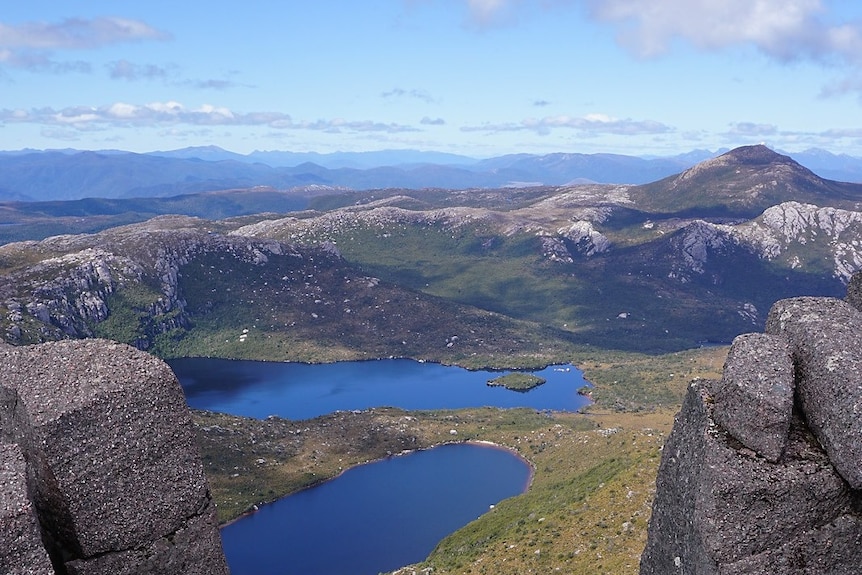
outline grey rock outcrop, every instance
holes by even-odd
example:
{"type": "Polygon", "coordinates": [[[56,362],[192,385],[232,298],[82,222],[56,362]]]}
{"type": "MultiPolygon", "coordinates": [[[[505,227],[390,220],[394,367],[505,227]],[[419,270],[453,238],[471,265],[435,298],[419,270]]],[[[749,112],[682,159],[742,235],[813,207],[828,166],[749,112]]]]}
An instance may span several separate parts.
{"type": "MultiPolygon", "coordinates": [[[[766,334],[747,334],[734,340],[721,379],[692,382],[663,451],[646,548],[641,558],[641,575],[694,574],[856,574],[862,562],[862,380],[859,369],[862,364],[862,312],[846,302],[832,298],[796,298],[777,302],[770,311],[766,334]]],[[[858,285],[859,275],[850,284],[858,285]]]]}
{"type": "Polygon", "coordinates": [[[833,465],[854,489],[862,489],[862,348],[859,343],[862,336],[862,314],[845,301],[828,298],[808,298],[781,300],[772,307],[765,327],[768,333],[781,334],[788,338],[799,374],[796,384],[796,394],[809,426],[829,456],[833,465]]]}
{"type": "MultiPolygon", "coordinates": [[[[227,574],[227,569],[216,524],[215,512],[194,438],[191,420],[182,391],[169,367],[164,362],[132,347],[103,340],[57,342],[22,348],[2,347],[0,353],[6,375],[0,386],[0,447],[20,450],[22,465],[12,469],[13,476],[27,486],[22,508],[31,508],[38,519],[41,550],[49,556],[56,572],[83,575],[150,573],[155,574],[227,574]]],[[[0,564],[14,553],[3,549],[0,564]]],[[[20,488],[14,496],[22,500],[20,488]]]]}
{"type": "Polygon", "coordinates": [[[26,481],[26,469],[23,455],[17,445],[0,443],[0,536],[0,573],[11,575],[49,575],[54,573],[48,554],[42,544],[38,520],[29,497],[26,481]]]}
{"type": "Polygon", "coordinates": [[[862,273],[853,275],[848,285],[846,300],[854,307],[858,310],[862,311],[862,273]]]}
{"type": "Polygon", "coordinates": [[[787,443],[792,414],[794,391],[793,385],[794,367],[787,341],[781,337],[755,333],[738,336],[733,342],[722,378],[723,385],[719,386],[715,395],[715,421],[744,445],[771,462],[777,462],[781,456],[787,443]]]}

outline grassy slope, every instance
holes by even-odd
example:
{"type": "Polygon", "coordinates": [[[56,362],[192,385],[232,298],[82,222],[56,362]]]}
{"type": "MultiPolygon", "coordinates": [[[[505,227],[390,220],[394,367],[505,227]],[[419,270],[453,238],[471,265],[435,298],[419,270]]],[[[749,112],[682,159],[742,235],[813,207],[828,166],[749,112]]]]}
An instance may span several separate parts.
{"type": "Polygon", "coordinates": [[[180,286],[194,329],[181,333],[168,333],[157,338],[156,353],[164,357],[197,356],[316,362],[401,356],[473,367],[541,367],[572,354],[576,347],[543,326],[516,320],[376,280],[337,259],[322,257],[271,256],[266,266],[227,260],[217,253],[197,257],[181,269],[180,286]],[[242,330],[249,330],[241,342],[242,330]]]}
{"type": "MultiPolygon", "coordinates": [[[[357,229],[336,237],[339,248],[346,259],[360,266],[370,274],[450,300],[487,309],[519,319],[538,322],[566,332],[569,339],[575,344],[658,353],[690,348],[702,340],[729,341],[735,334],[755,329],[736,313],[737,303],[727,295],[709,294],[699,283],[685,284],[667,281],[666,263],[635,248],[620,250],[614,254],[580,259],[573,263],[550,262],[542,258],[538,238],[527,233],[506,237],[484,234],[480,228],[463,228],[457,232],[434,226],[390,229],[384,234],[374,229],[357,229]],[[620,313],[628,313],[628,319],[620,319],[620,313]]],[[[768,309],[769,303],[757,301],[768,309]]]]}

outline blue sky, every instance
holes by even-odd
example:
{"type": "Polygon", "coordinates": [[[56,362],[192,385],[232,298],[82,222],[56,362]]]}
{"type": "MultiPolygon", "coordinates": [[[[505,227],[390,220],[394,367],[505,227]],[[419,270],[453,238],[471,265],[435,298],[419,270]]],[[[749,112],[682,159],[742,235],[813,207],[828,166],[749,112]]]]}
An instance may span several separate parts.
{"type": "Polygon", "coordinates": [[[482,157],[511,153],[596,152],[661,155],[758,143],[791,152],[817,147],[862,157],[862,2],[838,0],[313,0],[183,2],[156,0],[142,2],[30,0],[6,4],[0,14],[0,149],[39,148],[121,149],[140,152],[211,144],[244,154],[256,149],[327,152],[396,149],[432,150],[482,157]]]}

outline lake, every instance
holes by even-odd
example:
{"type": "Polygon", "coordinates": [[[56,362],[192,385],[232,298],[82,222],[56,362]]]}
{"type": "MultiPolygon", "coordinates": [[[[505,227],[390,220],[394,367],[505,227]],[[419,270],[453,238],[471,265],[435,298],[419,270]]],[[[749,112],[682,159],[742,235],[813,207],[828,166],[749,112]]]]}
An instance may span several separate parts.
{"type": "MultiPolygon", "coordinates": [[[[477,518],[503,499],[522,493],[528,486],[530,467],[524,460],[507,450],[472,444],[447,445],[352,468],[335,479],[284,498],[221,529],[224,548],[233,575],[372,575],[424,560],[441,539],[477,518]]],[[[316,364],[284,363],[191,358],[168,361],[182,384],[190,407],[259,418],[275,415],[291,419],[305,419],[336,411],[388,406],[410,409],[451,409],[482,406],[529,407],[540,410],[577,410],[589,403],[577,390],[588,384],[574,366],[553,366],[533,373],[547,382],[525,393],[487,385],[487,381],[503,372],[478,371],[402,359],[316,364]]]]}
{"type": "Polygon", "coordinates": [[[521,407],[556,410],[576,411],[590,402],[576,391],[587,384],[579,370],[572,366],[553,366],[532,373],[547,380],[545,384],[524,393],[486,385],[487,380],[499,376],[501,372],[471,371],[458,367],[400,359],[311,364],[246,361],[203,358],[185,358],[168,361],[184,387],[189,407],[259,418],[275,415],[290,419],[305,419],[340,410],[353,410],[384,406],[418,410],[492,406],[504,408],[521,407]]]}
{"type": "Polygon", "coordinates": [[[491,506],[506,498],[522,493],[528,485],[531,469],[526,462],[504,450],[468,444],[443,446],[352,468],[334,480],[282,499],[222,529],[222,538],[232,575],[373,575],[423,560],[443,538],[489,510],[491,506]]]}

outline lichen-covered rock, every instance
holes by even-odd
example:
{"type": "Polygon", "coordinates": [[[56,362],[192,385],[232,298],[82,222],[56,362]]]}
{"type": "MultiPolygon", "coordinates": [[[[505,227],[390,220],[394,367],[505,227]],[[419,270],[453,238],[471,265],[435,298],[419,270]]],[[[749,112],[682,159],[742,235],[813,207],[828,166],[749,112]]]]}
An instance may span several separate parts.
{"type": "Polygon", "coordinates": [[[810,427],[837,470],[854,489],[862,489],[862,349],[859,342],[862,337],[862,313],[843,300],[831,298],[802,297],[778,301],[771,309],[766,323],[766,332],[787,337],[797,370],[797,395],[810,427]]]}
{"type": "Polygon", "coordinates": [[[142,223],[108,229],[95,235],[55,236],[39,241],[0,245],[0,255],[11,253],[16,260],[23,253],[32,254],[37,263],[0,275],[0,309],[7,308],[8,327],[0,337],[16,344],[72,338],[93,337],[95,326],[110,317],[109,301],[129,287],[143,286],[142,307],[149,308],[149,315],[140,318],[142,337],[134,343],[143,350],[149,348],[155,335],[171,330],[189,326],[185,300],[181,297],[179,287],[179,269],[193,258],[205,253],[218,252],[243,261],[264,265],[270,256],[287,253],[291,248],[274,240],[210,234],[198,227],[198,219],[181,216],[162,216],[142,223]],[[46,254],[63,254],[45,258],[46,254]]]}
{"type": "MultiPolygon", "coordinates": [[[[129,346],[100,339],[49,343],[38,346],[0,349],[6,375],[4,387],[17,393],[16,402],[0,401],[0,407],[13,408],[1,421],[5,435],[19,445],[26,458],[35,507],[49,541],[49,554],[64,561],[109,561],[108,556],[146,550],[160,540],[174,541],[193,524],[198,530],[188,538],[208,542],[206,554],[195,554],[195,571],[178,570],[174,573],[227,573],[215,523],[214,508],[207,485],[183,393],[172,371],[163,361],[129,346]]],[[[159,563],[176,564],[187,559],[161,554],[159,563]]],[[[190,550],[175,544],[172,551],[183,555],[190,550]]],[[[144,567],[131,568],[130,572],[153,572],[144,567]]]]}
{"type": "Polygon", "coordinates": [[[770,566],[759,572],[780,575],[800,574],[797,558],[806,556],[813,566],[824,554],[807,547],[811,541],[836,536],[829,551],[841,559],[831,561],[845,566],[862,564],[862,547],[853,533],[862,534],[862,518],[858,511],[862,498],[837,474],[800,419],[793,420],[784,456],[778,465],[768,462],[737,442],[714,422],[714,390],[718,382],[705,381],[692,384],[663,451],[647,544],[641,560],[641,575],[744,573],[743,566],[770,566]]]}
{"type": "Polygon", "coordinates": [[[715,395],[715,418],[717,423],[743,444],[771,462],[779,461],[788,439],[788,433],[792,416],[794,396],[794,366],[787,342],[783,337],[753,333],[739,336],[734,339],[724,366],[723,377],[715,395]]]}
{"type": "MultiPolygon", "coordinates": [[[[862,350],[862,311],[839,299],[805,297],[779,301],[770,310],[765,334],[750,334],[733,341],[721,382],[707,381],[691,385],[662,455],[647,544],[641,559],[641,575],[692,574],[852,575],[862,564],[862,350]]],[[[855,275],[847,299],[852,302],[857,297],[862,275],[855,275]]]]}
{"type": "Polygon", "coordinates": [[[54,571],[47,553],[43,546],[37,518],[27,491],[27,476],[23,455],[17,445],[0,443],[0,573],[7,575],[52,575],[54,571]]]}

